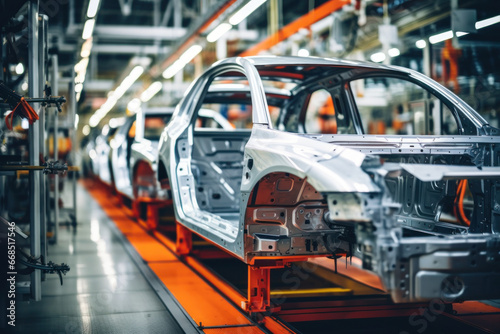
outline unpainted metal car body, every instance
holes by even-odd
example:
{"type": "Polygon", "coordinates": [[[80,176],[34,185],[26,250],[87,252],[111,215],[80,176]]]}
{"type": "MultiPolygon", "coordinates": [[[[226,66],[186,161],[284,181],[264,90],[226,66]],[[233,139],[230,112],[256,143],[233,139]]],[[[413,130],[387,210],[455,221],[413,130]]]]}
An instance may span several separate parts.
{"type": "MultiPolygon", "coordinates": [[[[158,142],[162,131],[171,118],[174,108],[167,107],[141,109],[134,115],[127,118],[122,126],[118,130],[111,142],[111,168],[116,190],[132,199],[157,198],[157,185],[156,178],[158,147],[158,142]]],[[[217,128],[232,130],[230,123],[219,114],[211,110],[201,110],[198,114],[197,121],[199,125],[211,126],[217,128]]]]}
{"type": "Polygon", "coordinates": [[[154,178],[155,166],[159,138],[164,127],[169,122],[173,112],[173,108],[151,108],[140,110],[135,114],[127,118],[125,122],[118,130],[115,136],[111,142],[111,163],[116,190],[132,199],[138,197],[139,193],[139,188],[149,189],[147,185],[153,183],[149,180],[154,178]]]}
{"type": "Polygon", "coordinates": [[[302,256],[359,256],[364,267],[377,273],[395,302],[412,302],[440,298],[450,301],[500,297],[500,205],[499,132],[455,94],[418,72],[403,68],[347,60],[291,57],[250,57],[226,59],[215,64],[193,83],[176,109],[160,140],[158,178],[164,187],[170,190],[177,221],[250,265],[263,260],[302,256]],[[240,114],[250,114],[250,121],[231,131],[195,128],[194,123],[199,109],[217,105],[223,111],[241,105],[240,114]],[[246,85],[248,93],[234,92],[211,94],[211,86],[222,85],[246,85]],[[280,89],[280,93],[270,93],[268,89],[280,89]]]}
{"type": "MultiPolygon", "coordinates": [[[[118,128],[118,126],[111,127],[109,124],[105,124],[102,129],[100,134],[96,137],[95,142],[95,158],[92,159],[92,166],[94,174],[98,176],[100,180],[104,182],[109,185],[113,185],[114,183],[111,166],[111,149],[110,142],[114,137],[118,128]]],[[[125,120],[125,118],[120,118],[119,123],[122,124],[125,120]]]]}

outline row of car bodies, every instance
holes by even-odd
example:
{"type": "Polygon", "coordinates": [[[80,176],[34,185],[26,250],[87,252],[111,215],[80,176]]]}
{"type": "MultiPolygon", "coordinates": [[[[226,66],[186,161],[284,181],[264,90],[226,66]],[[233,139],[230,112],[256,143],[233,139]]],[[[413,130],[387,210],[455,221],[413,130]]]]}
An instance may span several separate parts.
{"type": "MultiPolygon", "coordinates": [[[[105,125],[100,134],[91,145],[94,151],[91,155],[93,174],[99,177],[101,181],[113,187],[116,191],[132,200],[137,200],[143,198],[157,198],[157,190],[156,171],[159,139],[162,132],[172,115],[174,108],[166,107],[164,108],[153,108],[141,109],[136,113],[130,116],[112,119],[109,124],[105,125]]],[[[228,130],[232,129],[231,124],[221,116],[210,110],[201,110],[197,119],[200,125],[224,128],[228,130]]]]}
{"type": "Polygon", "coordinates": [[[500,182],[499,131],[453,93],[420,73],[404,68],[348,60],[270,56],[226,59],[215,64],[192,84],[174,111],[143,111],[126,119],[113,135],[109,130],[96,140],[94,167],[103,181],[114,185],[119,192],[133,199],[149,198],[169,204],[177,222],[250,265],[259,265],[270,259],[353,256],[361,258],[364,268],[376,272],[395,302],[413,302],[441,298],[448,302],[500,297],[500,182]],[[154,127],[153,136],[148,129],[148,117],[154,127]],[[153,121],[159,117],[163,123],[153,121]]]}

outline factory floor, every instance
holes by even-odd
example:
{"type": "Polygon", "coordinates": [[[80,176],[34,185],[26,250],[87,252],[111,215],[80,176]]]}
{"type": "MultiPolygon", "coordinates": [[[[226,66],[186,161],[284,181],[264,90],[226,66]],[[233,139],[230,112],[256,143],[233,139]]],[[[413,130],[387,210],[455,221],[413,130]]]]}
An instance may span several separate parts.
{"type": "MultiPolygon", "coordinates": [[[[109,218],[91,196],[78,184],[77,226],[60,226],[57,243],[48,247],[48,260],[58,263],[68,263],[71,269],[63,278],[62,286],[57,275],[46,275],[46,279],[42,284],[42,300],[38,302],[17,300],[17,315],[15,333],[181,333],[185,332],[179,323],[179,317],[172,315],[172,310],[168,308],[168,294],[163,302],[159,297],[158,287],[153,287],[140,268],[140,261],[133,261],[133,251],[127,250],[127,243],[112,224],[109,218]]],[[[180,310],[174,308],[174,314],[180,310]]]]}
{"type": "MultiPolygon", "coordinates": [[[[239,304],[245,299],[247,276],[235,275],[247,272],[238,260],[220,256],[219,252],[204,250],[205,258],[198,260],[191,256],[177,257],[172,250],[176,243],[168,240],[160,233],[149,233],[118,204],[118,199],[97,183],[83,180],[77,185],[77,226],[63,224],[59,229],[57,244],[49,245],[47,261],[69,264],[71,270],[64,276],[62,286],[57,275],[47,275],[42,285],[42,301],[24,301],[18,295],[15,333],[200,333],[287,333],[296,332],[309,333],[330,332],[333,326],[340,333],[402,333],[401,328],[415,329],[407,316],[385,318],[320,321],[302,321],[295,316],[286,318],[285,312],[277,317],[267,316],[259,323],[244,314],[239,304]],[[214,272],[227,277],[228,281],[221,280],[214,272]]],[[[487,304],[476,302],[457,303],[455,309],[457,317],[429,322],[428,333],[447,333],[442,328],[460,328],[470,333],[500,333],[499,301],[491,301],[487,304]]],[[[70,194],[63,194],[62,198],[70,203],[70,194]]],[[[381,297],[370,290],[370,297],[381,297]]]]}

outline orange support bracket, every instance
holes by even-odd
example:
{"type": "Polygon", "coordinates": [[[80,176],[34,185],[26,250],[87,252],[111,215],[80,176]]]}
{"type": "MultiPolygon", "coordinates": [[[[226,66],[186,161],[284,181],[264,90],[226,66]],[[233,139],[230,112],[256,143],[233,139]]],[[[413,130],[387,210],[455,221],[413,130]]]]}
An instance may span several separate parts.
{"type": "Polygon", "coordinates": [[[191,253],[192,249],[192,232],[178,222],[176,222],[176,253],[179,255],[186,255],[191,253]]]}
{"type": "Polygon", "coordinates": [[[264,312],[268,311],[270,307],[270,268],[255,267],[248,265],[248,300],[242,302],[242,308],[249,312],[249,313],[264,312]]]}
{"type": "Polygon", "coordinates": [[[151,203],[147,205],[147,226],[149,230],[156,230],[158,226],[159,220],[159,210],[163,207],[163,203],[154,202],[156,203],[151,203]]]}
{"type": "Polygon", "coordinates": [[[139,220],[140,216],[140,208],[141,204],[139,200],[134,200],[132,203],[132,209],[133,217],[138,218],[139,220]]]}

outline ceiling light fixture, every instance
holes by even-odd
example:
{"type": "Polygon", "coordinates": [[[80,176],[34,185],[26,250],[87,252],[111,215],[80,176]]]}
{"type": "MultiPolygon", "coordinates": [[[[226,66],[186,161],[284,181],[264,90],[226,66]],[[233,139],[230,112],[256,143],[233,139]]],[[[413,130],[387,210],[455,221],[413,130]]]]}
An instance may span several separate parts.
{"type": "Polygon", "coordinates": [[[400,50],[397,48],[392,48],[388,50],[388,55],[391,57],[395,57],[400,55],[400,50]]]}
{"type": "Polygon", "coordinates": [[[18,63],[15,68],[15,70],[16,74],[21,75],[23,72],[24,74],[24,67],[22,63],[18,63]]]}
{"type": "Polygon", "coordinates": [[[76,84],[74,89],[76,93],[80,93],[83,89],[83,83],[79,83],[77,84],[76,84]]]}
{"type": "Polygon", "coordinates": [[[228,23],[223,23],[218,26],[211,32],[207,35],[207,41],[211,43],[214,42],[215,42],[232,28],[232,25],[228,23]]]}
{"type": "Polygon", "coordinates": [[[417,48],[422,49],[426,47],[427,46],[427,42],[424,40],[423,39],[416,41],[416,43],[415,44],[417,48]]]}
{"type": "Polygon", "coordinates": [[[239,10],[229,19],[229,23],[233,25],[237,25],[252,13],[264,3],[268,0],[251,0],[244,6],[239,10]]]}
{"type": "Polygon", "coordinates": [[[500,22],[500,15],[498,15],[487,19],[476,22],[475,26],[477,30],[478,29],[481,29],[489,26],[500,22]]]}
{"type": "Polygon", "coordinates": [[[376,62],[382,62],[386,59],[386,55],[382,52],[378,52],[376,53],[371,55],[370,57],[371,61],[376,62]]]}
{"type": "Polygon", "coordinates": [[[193,45],[180,56],[178,60],[177,60],[171,65],[163,72],[163,76],[166,80],[171,78],[181,70],[193,59],[201,52],[203,48],[199,45],[193,45]]]}
{"type": "Polygon", "coordinates": [[[99,123],[116,104],[117,102],[124,94],[143,73],[145,69],[140,65],[134,67],[130,73],[112,93],[111,91],[106,101],[91,117],[88,124],[92,127],[96,127],[99,123]]]}
{"type": "Polygon", "coordinates": [[[91,51],[93,42],[93,38],[91,37],[86,40],[85,41],[82,45],[80,56],[83,58],[86,58],[90,56],[91,51]]]}
{"type": "Polygon", "coordinates": [[[74,67],[75,72],[79,72],[87,68],[89,60],[89,58],[82,58],[74,67]]]}
{"type": "Polygon", "coordinates": [[[126,118],[124,117],[120,117],[118,118],[114,118],[110,119],[109,123],[109,127],[112,128],[117,128],[117,127],[122,125],[125,124],[126,118]]]}
{"type": "Polygon", "coordinates": [[[91,37],[92,37],[94,27],[95,23],[95,19],[88,19],[85,23],[84,28],[82,34],[82,39],[86,40],[87,39],[91,37]]]}
{"type": "Polygon", "coordinates": [[[77,75],[75,77],[75,84],[83,84],[85,80],[86,74],[86,69],[83,70],[77,73],[77,75]]]}
{"type": "MultiPolygon", "coordinates": [[[[453,33],[451,30],[429,37],[429,41],[431,44],[435,44],[452,38],[453,37],[453,33]]],[[[492,25],[500,22],[500,15],[476,22],[475,25],[476,29],[481,29],[492,25]]],[[[458,37],[464,36],[469,34],[470,33],[457,31],[455,35],[458,37]]]]}
{"type": "Polygon", "coordinates": [[[87,12],[87,17],[89,18],[93,18],[96,16],[99,6],[100,0],[90,0],[87,12]]]}
{"type": "Polygon", "coordinates": [[[169,79],[173,77],[174,75],[184,68],[185,64],[183,63],[179,60],[177,60],[171,65],[163,72],[163,76],[165,79],[169,79]]]}
{"type": "Polygon", "coordinates": [[[180,60],[185,63],[187,64],[188,63],[202,51],[202,47],[199,45],[193,45],[187,50],[183,53],[179,59],[180,60]]]}
{"type": "Polygon", "coordinates": [[[127,108],[131,113],[135,113],[141,106],[141,100],[137,98],[134,98],[127,104],[127,108]]]}
{"type": "Polygon", "coordinates": [[[89,125],[85,125],[84,127],[83,125],[82,132],[84,136],[86,136],[90,134],[90,131],[91,129],[89,125]]]}
{"type": "Polygon", "coordinates": [[[453,37],[453,33],[450,29],[450,31],[448,31],[435,35],[429,37],[429,41],[431,44],[435,44],[452,38],[453,37]]]}
{"type": "Polygon", "coordinates": [[[141,94],[140,98],[142,102],[147,102],[163,88],[163,84],[159,81],[157,81],[153,83],[141,94]]]}
{"type": "Polygon", "coordinates": [[[309,51],[306,49],[302,49],[298,50],[298,51],[297,55],[301,57],[306,57],[310,55],[309,51]]]}

